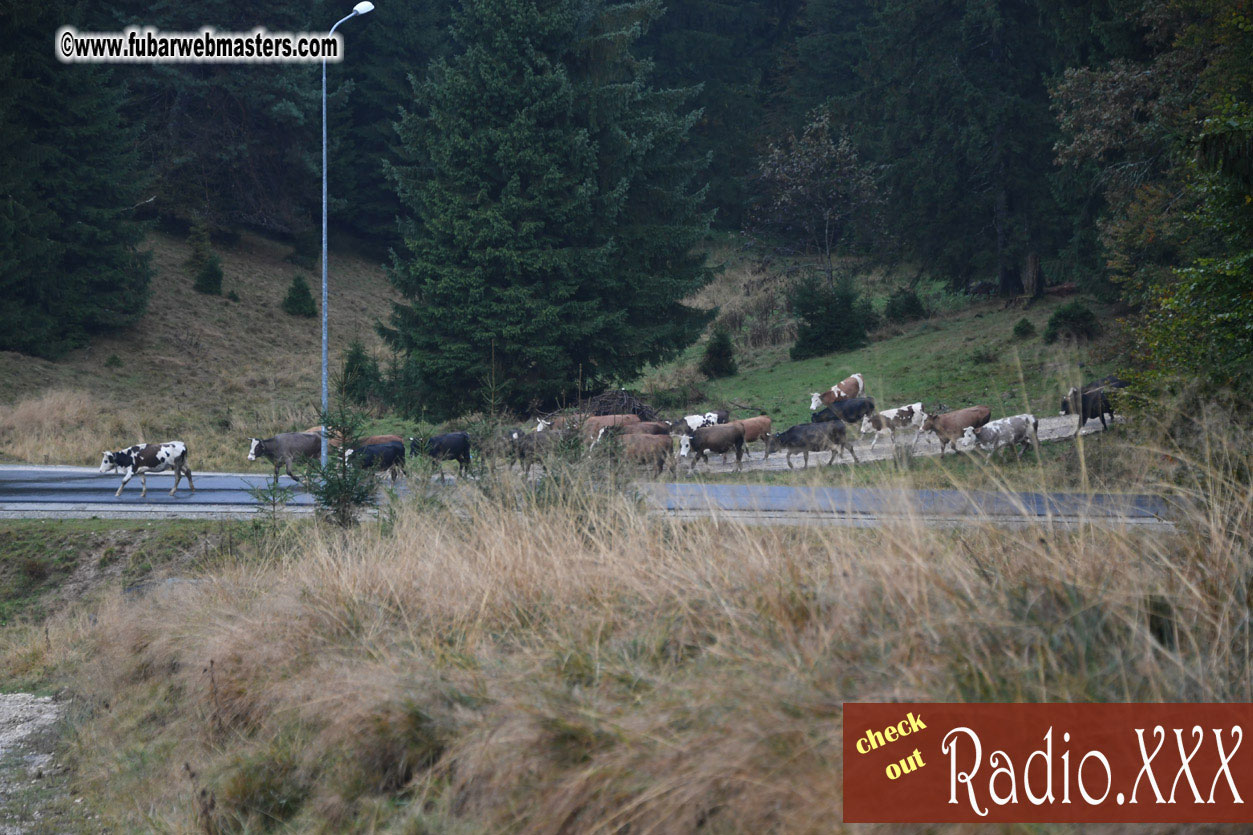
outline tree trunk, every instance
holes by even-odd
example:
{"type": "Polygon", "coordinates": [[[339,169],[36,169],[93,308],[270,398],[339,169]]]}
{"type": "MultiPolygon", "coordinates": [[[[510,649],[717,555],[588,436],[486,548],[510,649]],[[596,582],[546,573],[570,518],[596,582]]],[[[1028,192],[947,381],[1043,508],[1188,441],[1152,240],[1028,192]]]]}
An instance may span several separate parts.
{"type": "Polygon", "coordinates": [[[1022,270],[1021,283],[1027,295],[1033,299],[1043,298],[1045,283],[1041,268],[1039,255],[1035,252],[1029,252],[1026,257],[1022,270]]]}

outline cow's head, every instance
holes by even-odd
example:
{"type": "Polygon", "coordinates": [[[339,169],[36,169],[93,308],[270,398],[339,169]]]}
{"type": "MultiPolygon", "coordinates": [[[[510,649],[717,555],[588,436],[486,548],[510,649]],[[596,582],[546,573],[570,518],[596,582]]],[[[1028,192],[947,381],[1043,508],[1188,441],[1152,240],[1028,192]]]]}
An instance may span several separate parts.
{"type": "Polygon", "coordinates": [[[926,416],[922,424],[920,432],[934,432],[936,428],[938,415],[931,414],[926,416]]]}
{"type": "Polygon", "coordinates": [[[679,456],[682,457],[687,457],[691,450],[691,446],[692,436],[688,434],[683,434],[680,439],[679,456]]]}
{"type": "Polygon", "coordinates": [[[260,439],[250,438],[250,450],[247,457],[247,460],[252,461],[256,460],[258,456],[262,453],[262,442],[260,439]]]}
{"type": "Polygon", "coordinates": [[[549,429],[552,425],[553,422],[542,418],[538,418],[536,427],[535,431],[543,431],[549,429]]]}
{"type": "Polygon", "coordinates": [[[717,425],[718,423],[718,414],[712,411],[704,414],[704,426],[717,425]]]}
{"type": "Polygon", "coordinates": [[[777,451],[782,448],[778,443],[776,436],[770,433],[767,433],[761,437],[765,444],[764,458],[768,458],[771,453],[777,451]]]}
{"type": "Polygon", "coordinates": [[[866,415],[863,419],[860,430],[862,434],[867,434],[875,430],[870,415],[866,415]]]}
{"type": "Polygon", "coordinates": [[[961,441],[968,448],[974,446],[977,441],[977,437],[975,428],[969,426],[964,429],[961,441]]]}
{"type": "Polygon", "coordinates": [[[811,393],[811,402],[809,407],[811,411],[817,411],[822,405],[821,395],[818,391],[811,393]]]}
{"type": "Polygon", "coordinates": [[[426,448],[426,440],[419,437],[409,437],[409,446],[410,454],[415,456],[423,453],[426,448]]]}
{"type": "Polygon", "coordinates": [[[104,451],[99,470],[100,473],[108,473],[116,470],[118,465],[117,460],[118,453],[109,451],[104,451]]]}

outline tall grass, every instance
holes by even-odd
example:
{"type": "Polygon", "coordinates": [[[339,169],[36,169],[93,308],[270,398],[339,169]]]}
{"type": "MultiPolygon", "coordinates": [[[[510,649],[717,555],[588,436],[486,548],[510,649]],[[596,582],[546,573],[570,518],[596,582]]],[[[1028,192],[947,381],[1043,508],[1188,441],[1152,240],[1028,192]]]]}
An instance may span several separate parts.
{"type": "Polygon", "coordinates": [[[137,600],[118,596],[42,630],[6,635],[0,660],[11,671],[48,670],[95,706],[78,721],[72,747],[81,782],[119,830],[207,831],[576,832],[831,832],[840,821],[840,703],[853,700],[1216,701],[1253,700],[1249,630],[1253,581],[1253,509],[1247,436],[1211,425],[1193,449],[1144,447],[1174,460],[1163,485],[1182,506],[1174,535],[1105,525],[1008,531],[988,525],[941,531],[912,518],[880,529],[749,527],[726,521],[684,523],[652,515],[635,499],[568,474],[544,492],[502,475],[489,491],[467,488],[457,501],[400,508],[387,522],[346,534],[323,527],[294,528],[265,548],[224,562],[200,581],[137,600]]]}

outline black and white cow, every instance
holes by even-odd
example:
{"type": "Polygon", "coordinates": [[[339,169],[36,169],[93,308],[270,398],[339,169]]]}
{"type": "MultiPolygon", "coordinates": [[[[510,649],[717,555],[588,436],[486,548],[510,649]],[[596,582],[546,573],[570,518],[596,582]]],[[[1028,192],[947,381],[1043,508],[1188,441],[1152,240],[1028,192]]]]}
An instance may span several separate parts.
{"type": "Polygon", "coordinates": [[[287,475],[297,481],[301,480],[292,473],[291,466],[293,462],[309,459],[316,459],[320,457],[322,440],[319,435],[305,432],[283,433],[267,439],[250,438],[250,450],[246,460],[253,461],[264,456],[274,464],[274,477],[278,479],[280,467],[285,465],[287,475]]]}
{"type": "Polygon", "coordinates": [[[191,491],[195,491],[191,470],[187,464],[187,445],[179,440],[157,444],[138,444],[119,451],[104,451],[99,473],[123,472],[123,480],[114,496],[119,496],[127,483],[136,475],[140,475],[142,487],[141,498],[146,497],[146,474],[163,472],[172,468],[175,476],[174,486],[170,489],[170,496],[175,494],[182,476],[186,476],[191,491]]]}
{"type": "Polygon", "coordinates": [[[405,459],[405,449],[402,441],[398,440],[384,443],[367,444],[345,451],[345,456],[355,466],[384,473],[394,482],[398,475],[404,475],[405,459]]]}

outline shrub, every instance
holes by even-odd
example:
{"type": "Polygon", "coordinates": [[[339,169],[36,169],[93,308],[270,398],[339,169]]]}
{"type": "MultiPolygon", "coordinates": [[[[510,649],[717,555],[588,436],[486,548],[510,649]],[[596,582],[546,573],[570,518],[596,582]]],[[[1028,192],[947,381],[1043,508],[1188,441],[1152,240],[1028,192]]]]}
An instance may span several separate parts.
{"type": "Polygon", "coordinates": [[[1036,333],[1035,327],[1031,321],[1023,316],[1015,325],[1013,329],[1013,336],[1021,340],[1029,338],[1036,333]]]}
{"type": "Polygon", "coordinates": [[[187,240],[191,250],[185,264],[193,276],[197,275],[204,266],[213,255],[208,226],[202,221],[197,221],[190,229],[187,240]]]}
{"type": "Polygon", "coordinates": [[[282,308],[288,315],[303,317],[314,317],[317,313],[317,307],[305,277],[298,274],[293,277],[282,304],[282,308]]]}
{"type": "Polygon", "coordinates": [[[382,373],[378,361],[370,354],[359,340],[354,340],[348,346],[342,358],[342,373],[341,388],[343,396],[349,401],[358,405],[365,405],[373,401],[380,399],[384,390],[382,373]]]}
{"type": "Polygon", "coordinates": [[[724,327],[716,327],[713,332],[706,346],[703,358],[698,369],[709,379],[732,376],[738,372],[730,333],[724,327]]]}
{"type": "Polygon", "coordinates": [[[205,261],[196,272],[193,287],[195,291],[209,295],[220,295],[223,277],[223,271],[220,260],[216,254],[210,254],[205,261]]]}
{"type": "Polygon", "coordinates": [[[898,324],[917,320],[927,317],[927,312],[916,291],[908,286],[898,289],[891,294],[886,305],[884,315],[887,321],[898,324]]]}
{"type": "Polygon", "coordinates": [[[232,302],[239,302],[240,298],[236,291],[233,290],[226,294],[227,299],[232,302]]]}
{"type": "Polygon", "coordinates": [[[835,281],[825,280],[815,276],[809,276],[794,285],[788,301],[799,321],[797,338],[790,352],[791,358],[797,360],[860,348],[866,342],[867,324],[864,307],[858,307],[858,296],[848,278],[835,281]]]}
{"type": "MultiPolygon", "coordinates": [[[[328,456],[327,465],[311,464],[306,473],[306,485],[318,508],[327,520],[345,528],[355,525],[361,510],[376,504],[377,479],[375,472],[352,464],[338,449],[328,456]]],[[[320,421],[330,436],[346,439],[360,438],[365,421],[364,416],[343,404],[344,393],[341,389],[341,405],[320,416],[320,421]]]]}
{"type": "Polygon", "coordinates": [[[1100,323],[1094,312],[1078,299],[1060,307],[1050,316],[1043,338],[1046,343],[1053,343],[1060,337],[1067,337],[1077,340],[1090,339],[1099,333],[1100,323]]]}

